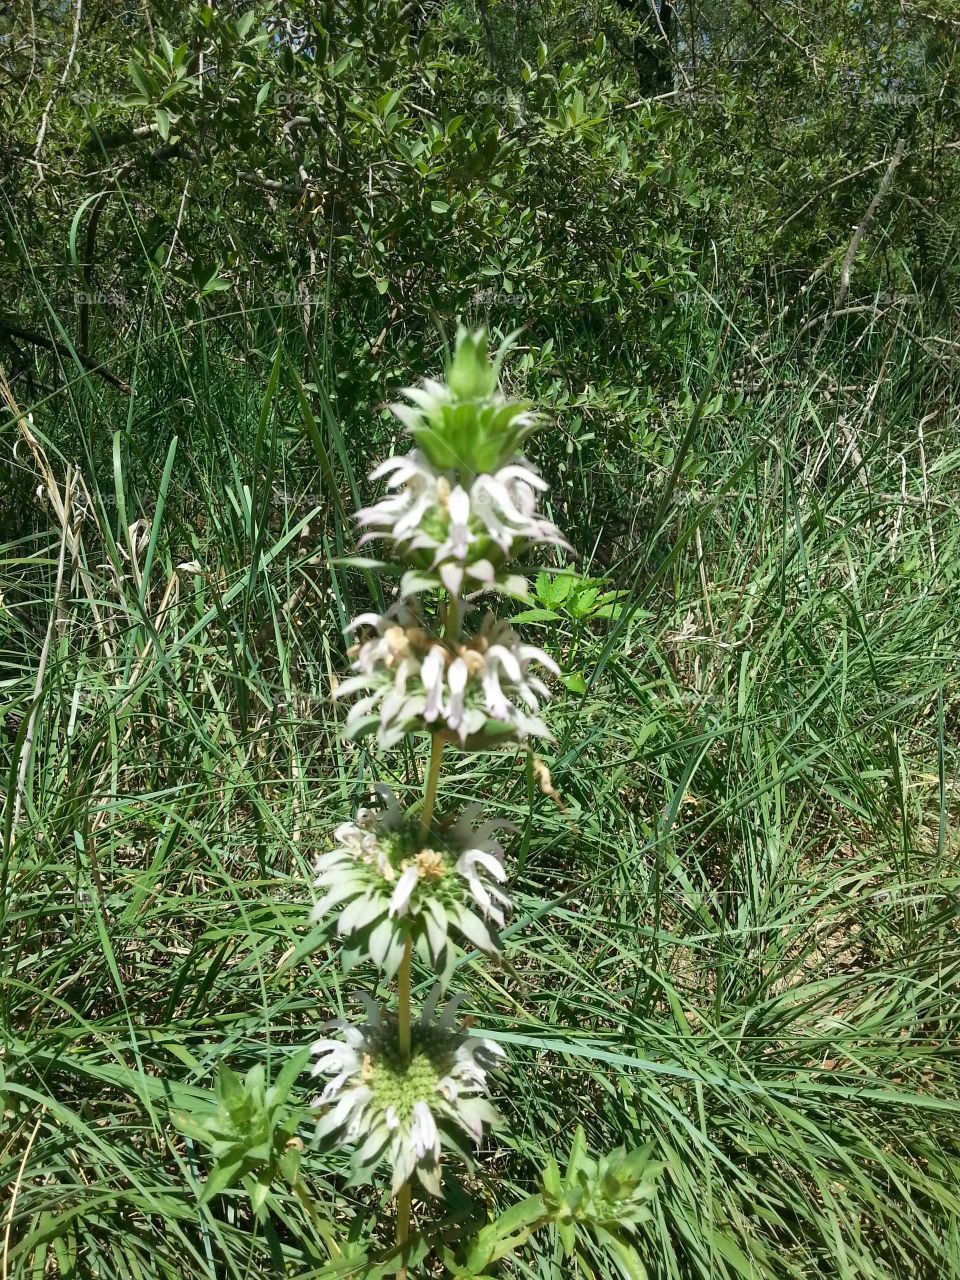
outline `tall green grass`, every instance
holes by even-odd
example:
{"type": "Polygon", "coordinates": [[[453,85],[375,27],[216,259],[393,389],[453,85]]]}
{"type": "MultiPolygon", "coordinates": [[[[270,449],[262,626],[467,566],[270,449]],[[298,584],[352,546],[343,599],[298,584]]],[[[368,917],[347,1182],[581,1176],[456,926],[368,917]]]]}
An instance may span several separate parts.
{"type": "MultiPolygon", "coordinates": [[[[494,797],[515,821],[516,912],[501,974],[462,962],[469,1011],[510,1051],[507,1123],[467,1193],[481,1212],[527,1191],[537,1168],[582,1123],[594,1148],[653,1139],[667,1169],[643,1250],[657,1280],[960,1276],[960,1126],[957,778],[960,460],[949,381],[910,340],[837,335],[811,365],[785,332],[759,358],[748,337],[706,303],[701,305],[677,394],[659,424],[676,449],[660,472],[626,450],[611,482],[622,517],[606,530],[582,499],[591,463],[556,436],[541,457],[559,508],[582,513],[576,539],[621,595],[617,619],[544,627],[543,639],[582,680],[556,698],[550,796],[518,754],[470,757],[444,781],[449,798],[494,797]]],[[[264,317],[248,363],[206,326],[179,327],[157,307],[122,354],[130,399],[64,362],[12,383],[12,399],[32,414],[33,453],[12,410],[1,431],[11,474],[0,559],[4,804],[0,1094],[0,1276],[321,1276],[332,1259],[330,1239],[291,1197],[278,1220],[256,1226],[239,1193],[198,1208],[204,1158],[169,1123],[171,1089],[208,1088],[219,1061],[273,1064],[376,979],[363,971],[345,983],[333,946],[303,954],[311,856],[376,778],[412,790],[423,763],[413,746],[386,762],[342,741],[329,683],[344,667],[342,621],[369,598],[370,582],[337,562],[354,544],[347,519],[358,480],[387,438],[375,406],[336,406],[329,350],[264,317]]],[[[307,1158],[305,1177],[324,1218],[338,1224],[346,1205],[387,1226],[378,1194],[344,1187],[340,1170],[307,1158]]],[[[547,1240],[517,1275],[562,1276],[560,1258],[547,1240]]]]}

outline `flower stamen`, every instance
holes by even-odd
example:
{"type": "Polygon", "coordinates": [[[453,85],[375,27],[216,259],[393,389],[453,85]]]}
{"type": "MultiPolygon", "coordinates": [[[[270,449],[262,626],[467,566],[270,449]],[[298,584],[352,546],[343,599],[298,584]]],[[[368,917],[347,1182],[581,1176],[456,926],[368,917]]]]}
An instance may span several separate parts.
{"type": "Polygon", "coordinates": [[[430,848],[424,848],[417,855],[416,862],[421,878],[435,880],[442,878],[446,870],[446,864],[442,854],[430,848]]]}

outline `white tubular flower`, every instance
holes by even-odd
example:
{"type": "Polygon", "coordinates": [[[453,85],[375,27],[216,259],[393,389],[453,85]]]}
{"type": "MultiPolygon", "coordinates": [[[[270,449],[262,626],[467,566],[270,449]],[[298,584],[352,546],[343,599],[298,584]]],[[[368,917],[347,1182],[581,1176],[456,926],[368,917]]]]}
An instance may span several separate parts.
{"type": "Polygon", "coordinates": [[[518,456],[513,462],[494,473],[479,476],[471,488],[471,508],[480,518],[492,538],[507,553],[511,552],[514,541],[545,543],[569,548],[569,545],[552,522],[536,516],[537,492],[545,493],[549,487],[527,460],[518,456]]]}
{"type": "Polygon", "coordinates": [[[570,547],[554,523],[536,514],[537,496],[549,488],[530,463],[518,455],[492,473],[462,477],[456,469],[438,472],[421,452],[415,449],[408,456],[391,458],[370,474],[371,481],[388,476],[387,486],[394,491],[375,505],[360,510],[355,517],[367,531],[360,543],[379,537],[391,538],[400,554],[414,566],[403,579],[402,594],[408,596],[443,585],[453,596],[489,590],[526,597],[526,583],[522,576],[504,572],[505,563],[524,549],[535,544],[570,547]]]}
{"type": "Polygon", "coordinates": [[[354,1177],[365,1181],[382,1161],[388,1161],[392,1171],[392,1191],[394,1195],[415,1172],[426,1191],[439,1196],[442,1149],[448,1147],[462,1155],[459,1130],[479,1144],[484,1126],[498,1122],[499,1115],[487,1097],[487,1074],[504,1051],[490,1040],[460,1032],[454,1028],[456,1000],[450,1001],[438,1018],[435,1014],[438,993],[436,989],[411,1031],[411,1051],[408,1060],[399,1054],[396,1015],[371,1008],[367,1022],[360,1027],[337,1023],[344,1041],[323,1037],[313,1047],[317,1057],[312,1074],[328,1079],[314,1105],[321,1109],[316,1135],[351,1148],[354,1177]]]}
{"type": "Polygon", "coordinates": [[[494,833],[499,829],[516,830],[513,824],[503,819],[495,819],[477,823],[482,807],[475,803],[468,806],[451,829],[450,836],[454,845],[462,849],[457,862],[457,871],[466,879],[475,903],[483,916],[493,919],[499,927],[503,927],[506,913],[511,910],[511,901],[497,886],[506,882],[507,875],[503,865],[504,850],[494,833]],[[481,876],[483,871],[489,879],[481,876]]]}
{"type": "MultiPolygon", "coordinates": [[[[441,1151],[440,1137],[432,1114],[426,1102],[418,1101],[413,1105],[410,1138],[413,1149],[418,1161],[424,1161],[429,1154],[432,1164],[439,1164],[441,1151]]],[[[394,1115],[398,1114],[394,1108],[394,1115]]]]}
{"type": "Polygon", "coordinates": [[[549,731],[537,714],[542,702],[549,700],[550,694],[545,684],[531,669],[534,662],[539,664],[555,675],[560,675],[558,666],[544,650],[522,642],[506,621],[488,614],[473,643],[482,660],[480,675],[486,712],[492,720],[510,725],[521,738],[529,735],[550,737],[549,731]]]}
{"type": "Polygon", "coordinates": [[[375,635],[350,650],[354,675],[338,685],[334,696],[339,699],[359,693],[363,695],[353,705],[348,715],[345,730],[347,737],[358,736],[377,726],[380,745],[384,747],[395,745],[407,732],[416,728],[426,709],[427,701],[420,675],[422,655],[429,638],[410,611],[402,604],[381,615],[366,613],[356,618],[348,629],[374,628],[375,635]]]}
{"type": "Polygon", "coordinates": [[[500,945],[496,929],[503,927],[511,902],[500,886],[506,881],[502,847],[493,832],[512,824],[499,820],[478,823],[479,805],[468,808],[453,825],[422,834],[418,819],[405,820],[389,787],[379,787],[387,806],[381,810],[360,809],[356,823],[343,823],[334,831],[335,848],[317,858],[315,887],[320,894],[313,911],[314,921],[336,918],[338,934],[346,939],[345,954],[348,963],[365,954],[391,978],[400,964],[406,940],[412,938],[422,959],[445,982],[454,961],[451,934],[487,953],[495,953],[500,945]]]}
{"type": "Polygon", "coordinates": [[[362,1046],[362,1039],[353,1028],[349,1028],[349,1035],[345,1033],[346,1044],[337,1040],[325,1038],[318,1039],[311,1047],[311,1051],[318,1057],[314,1069],[314,1074],[324,1074],[331,1077],[323,1090],[320,1100],[325,1103],[332,1099],[349,1079],[357,1074],[362,1064],[361,1058],[358,1053],[358,1048],[362,1046]]]}
{"type": "Polygon", "coordinates": [[[559,675],[557,664],[542,649],[523,643],[507,622],[488,614],[477,634],[453,645],[430,635],[404,605],[383,616],[364,614],[352,625],[373,627],[375,634],[352,651],[354,675],[337,687],[337,698],[362,693],[348,714],[345,730],[349,738],[376,729],[381,747],[394,746],[407,732],[447,730],[466,746],[489,746],[510,738],[521,741],[528,736],[550,738],[551,734],[538,713],[551,694],[534,664],[559,675]]]}

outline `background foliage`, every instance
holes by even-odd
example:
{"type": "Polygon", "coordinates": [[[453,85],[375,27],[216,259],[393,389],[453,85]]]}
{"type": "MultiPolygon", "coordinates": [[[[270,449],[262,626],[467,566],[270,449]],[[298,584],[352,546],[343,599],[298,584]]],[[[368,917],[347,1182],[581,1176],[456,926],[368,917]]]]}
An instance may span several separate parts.
{"type": "MultiPolygon", "coordinates": [[[[457,796],[495,796],[517,822],[518,912],[502,976],[463,965],[470,1010],[511,1052],[508,1121],[483,1178],[448,1187],[451,1231],[535,1190],[538,1173],[582,1122],[592,1151],[650,1143],[665,1167],[641,1249],[652,1277],[942,1277],[960,1273],[957,1035],[957,346],[958,230],[957,7],[953,0],[804,7],[778,0],[710,4],[373,2],[237,5],[31,0],[0,7],[0,349],[2,890],[0,1248],[4,1276],[357,1274],[359,1242],[382,1231],[380,1204],[307,1149],[298,1173],[307,1200],[280,1183],[270,1215],[256,1221],[239,1189],[201,1200],[206,1155],[169,1115],[215,1081],[222,1061],[274,1077],[321,1021],[352,1006],[331,950],[302,955],[310,857],[385,766],[342,740],[326,695],[344,664],[340,627],[376,586],[335,563],[355,547],[348,520],[363,474],[393,439],[382,403],[415,374],[435,371],[457,318],[523,333],[508,375],[554,418],[535,454],[588,582],[542,575],[528,620],[569,672],[548,760],[557,800],[513,756],[471,759],[448,785],[457,796]]],[[[545,1237],[513,1274],[569,1275],[562,1240],[545,1237]]],[[[422,763],[409,751],[384,776],[412,795],[422,763]]]]}

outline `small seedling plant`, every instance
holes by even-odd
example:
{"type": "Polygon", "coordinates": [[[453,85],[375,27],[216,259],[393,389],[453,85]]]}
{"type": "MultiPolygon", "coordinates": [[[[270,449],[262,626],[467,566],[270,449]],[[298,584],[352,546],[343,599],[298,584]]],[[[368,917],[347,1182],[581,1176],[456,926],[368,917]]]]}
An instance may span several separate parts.
{"type": "Polygon", "coordinates": [[[194,1102],[177,1113],[182,1133],[206,1149],[211,1162],[202,1193],[204,1203],[239,1185],[249,1194],[256,1216],[267,1220],[283,1185],[300,1200],[331,1255],[327,1275],[435,1275],[438,1265],[460,1280],[500,1274],[499,1266],[543,1229],[554,1231],[556,1251],[591,1276],[601,1255],[609,1275],[644,1276],[636,1229],[648,1218],[658,1170],[648,1148],[591,1158],[579,1127],[563,1173],[552,1160],[540,1176],[540,1189],[477,1230],[456,1229],[443,1188],[444,1162],[453,1159],[473,1168],[475,1151],[500,1117],[490,1093],[505,1068],[503,1048],[463,1020],[450,986],[459,949],[497,959],[511,904],[504,842],[514,828],[504,817],[475,805],[449,813],[438,800],[445,753],[489,750],[551,737],[543,713],[558,666],[546,650],[527,643],[493,605],[503,596],[532,604],[527,580],[515,563],[540,549],[570,550],[561,532],[540,509],[547,486],[523,450],[542,422],[526,403],[504,395],[499,381],[510,338],[490,358],[486,332],[460,329],[443,378],[408,388],[392,410],[412,439],[412,450],[384,461],[369,476],[387,492],[356,515],[362,543],[377,542],[382,560],[363,559],[364,567],[399,572],[399,591],[384,613],[363,613],[349,624],[351,673],[338,684],[334,697],[350,706],[343,729],[349,738],[371,736],[386,753],[413,735],[428,740],[422,796],[406,810],[389,787],[377,787],[376,802],[339,825],[315,865],[313,924],[338,939],[345,969],[369,960],[396,989],[395,1001],[385,1006],[368,999],[362,1022],[332,1021],[311,1047],[293,1055],[272,1085],[258,1064],[242,1078],[223,1066],[214,1103],[194,1102]],[[386,1182],[392,1243],[382,1214],[364,1234],[343,1230],[340,1205],[314,1203],[302,1180],[304,1165],[338,1150],[350,1161],[343,1186],[386,1182]],[[414,1008],[413,966],[430,979],[426,1001],[414,1008]],[[316,1095],[300,1098],[300,1082],[310,1062],[316,1095]]]}

